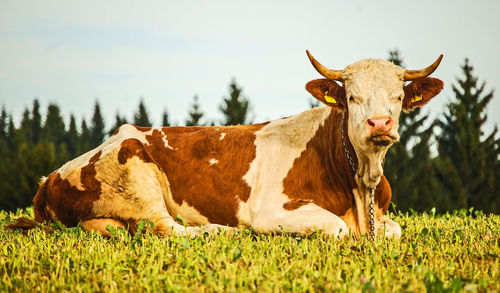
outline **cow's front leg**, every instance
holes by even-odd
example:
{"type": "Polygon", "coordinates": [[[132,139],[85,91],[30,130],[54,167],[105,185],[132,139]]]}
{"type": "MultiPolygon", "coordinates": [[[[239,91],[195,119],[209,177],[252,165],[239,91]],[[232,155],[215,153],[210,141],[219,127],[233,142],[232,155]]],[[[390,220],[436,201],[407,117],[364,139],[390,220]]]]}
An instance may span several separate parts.
{"type": "Polygon", "coordinates": [[[349,235],[348,227],[342,219],[336,215],[312,203],[310,203],[293,210],[288,210],[283,208],[275,209],[266,209],[257,213],[252,222],[252,228],[255,232],[262,233],[271,233],[276,232],[291,233],[295,233],[303,235],[309,235],[317,231],[322,231],[329,235],[341,238],[349,235]]]}
{"type": "Polygon", "coordinates": [[[385,215],[384,214],[377,222],[377,234],[381,236],[384,232],[385,237],[399,239],[401,236],[401,227],[395,222],[385,215]]]}

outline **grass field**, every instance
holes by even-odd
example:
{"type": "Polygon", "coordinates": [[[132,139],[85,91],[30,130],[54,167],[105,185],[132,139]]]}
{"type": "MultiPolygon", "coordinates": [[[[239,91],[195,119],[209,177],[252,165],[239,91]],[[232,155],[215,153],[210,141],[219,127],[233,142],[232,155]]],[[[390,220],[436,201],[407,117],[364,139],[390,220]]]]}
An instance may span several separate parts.
{"type": "Polygon", "coordinates": [[[307,238],[290,235],[258,235],[246,230],[230,235],[224,234],[191,238],[172,236],[163,238],[143,232],[133,237],[121,230],[115,232],[115,236],[108,239],[97,234],[85,232],[79,228],[56,227],[56,232],[46,233],[37,228],[25,234],[6,229],[5,225],[23,214],[32,217],[32,209],[15,213],[0,212],[0,291],[68,291],[72,292],[107,291],[280,291],[401,292],[405,291],[452,292],[464,291],[479,292],[500,292],[499,231],[500,215],[485,215],[480,212],[464,211],[443,215],[429,213],[410,215],[406,214],[392,215],[403,228],[402,240],[378,240],[372,242],[365,238],[336,240],[317,233],[307,238]]]}

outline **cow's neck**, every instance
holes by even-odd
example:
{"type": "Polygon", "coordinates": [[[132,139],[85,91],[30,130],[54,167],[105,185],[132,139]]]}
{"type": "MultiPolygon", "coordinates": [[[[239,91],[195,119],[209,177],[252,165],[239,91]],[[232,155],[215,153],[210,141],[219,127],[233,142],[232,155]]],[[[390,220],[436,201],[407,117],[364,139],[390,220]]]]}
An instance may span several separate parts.
{"type": "Polygon", "coordinates": [[[344,134],[346,140],[343,140],[341,130],[344,119],[342,118],[344,114],[333,108],[330,116],[325,123],[326,132],[330,134],[323,137],[325,138],[324,143],[319,147],[323,148],[324,146],[326,151],[322,152],[329,157],[324,158],[324,162],[328,162],[325,166],[329,174],[334,175],[329,177],[332,181],[332,185],[337,185],[340,183],[344,185],[344,190],[351,190],[356,188],[357,183],[355,180],[355,171],[358,161],[354,151],[354,149],[349,140],[344,134]],[[352,154],[350,161],[347,153],[352,154]]]}
{"type": "Polygon", "coordinates": [[[359,233],[364,234],[370,232],[370,214],[369,209],[370,203],[374,201],[370,196],[379,183],[383,174],[383,163],[388,147],[370,146],[363,148],[357,148],[352,145],[348,135],[348,112],[346,111],[342,116],[341,134],[343,149],[348,160],[350,167],[353,171],[357,187],[353,189],[354,200],[355,204],[355,211],[358,222],[359,233]]]}
{"type": "Polygon", "coordinates": [[[287,145],[293,149],[304,149],[297,156],[283,181],[283,191],[292,201],[305,202],[313,202],[339,216],[350,220],[348,226],[353,229],[355,233],[367,233],[369,226],[368,210],[369,198],[369,189],[360,177],[356,177],[356,172],[352,169],[346,154],[346,148],[351,155],[353,164],[360,174],[365,174],[370,168],[365,157],[361,157],[358,164],[358,156],[347,135],[347,116],[342,120],[343,110],[336,107],[311,110],[299,115],[279,121],[265,130],[280,134],[282,142],[286,136],[294,139],[287,139],[287,145]],[[310,123],[300,117],[309,116],[318,123],[310,123]],[[343,140],[341,130],[344,121],[345,140],[343,140]],[[303,142],[307,138],[305,146],[297,144],[297,140],[303,142]],[[313,172],[312,167],[316,168],[313,172]]]}

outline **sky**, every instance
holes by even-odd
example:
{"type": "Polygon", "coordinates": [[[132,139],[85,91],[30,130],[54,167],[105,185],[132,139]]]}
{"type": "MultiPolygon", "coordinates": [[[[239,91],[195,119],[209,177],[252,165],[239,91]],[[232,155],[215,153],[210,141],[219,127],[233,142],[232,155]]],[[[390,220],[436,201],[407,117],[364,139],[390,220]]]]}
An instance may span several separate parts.
{"type": "Polygon", "coordinates": [[[445,89],[425,107],[424,113],[430,113],[432,118],[439,118],[454,95],[451,87],[462,74],[460,67],[467,56],[481,82],[485,81],[487,90],[496,89],[495,96],[489,105],[487,131],[500,124],[500,17],[500,1],[359,1],[189,1],[14,1],[0,0],[0,103],[19,120],[25,107],[31,107],[34,98],[39,99],[44,113],[49,102],[58,104],[67,121],[71,112],[79,119],[90,119],[94,103],[98,99],[108,128],[113,124],[116,112],[131,120],[142,98],[155,125],[161,125],[161,113],[166,109],[173,123],[183,125],[194,96],[198,96],[207,121],[221,122],[222,115],[218,109],[223,97],[228,95],[228,86],[233,77],[243,89],[243,94],[251,101],[254,123],[296,114],[308,109],[311,96],[303,89],[307,81],[321,77],[310,64],[305,53],[306,48],[325,66],[339,70],[363,58],[387,58],[390,50],[398,48],[408,69],[420,69],[429,66],[440,54],[444,54],[443,62],[433,75],[445,81],[445,89]]]}

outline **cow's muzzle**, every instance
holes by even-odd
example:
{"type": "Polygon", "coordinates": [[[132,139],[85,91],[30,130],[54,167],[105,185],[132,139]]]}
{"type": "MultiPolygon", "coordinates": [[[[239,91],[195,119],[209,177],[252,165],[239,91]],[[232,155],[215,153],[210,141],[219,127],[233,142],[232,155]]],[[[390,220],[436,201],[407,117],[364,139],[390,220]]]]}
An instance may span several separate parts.
{"type": "Polygon", "coordinates": [[[392,133],[394,122],[391,117],[379,117],[375,118],[367,119],[366,123],[366,127],[368,131],[369,135],[368,134],[369,140],[377,146],[387,146],[398,140],[398,137],[392,133]]]}

